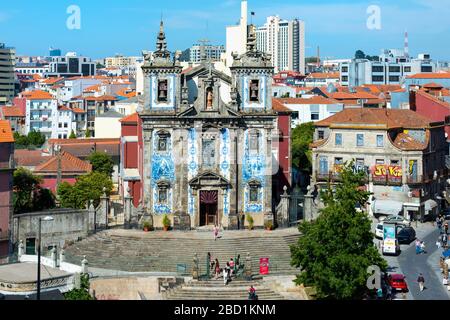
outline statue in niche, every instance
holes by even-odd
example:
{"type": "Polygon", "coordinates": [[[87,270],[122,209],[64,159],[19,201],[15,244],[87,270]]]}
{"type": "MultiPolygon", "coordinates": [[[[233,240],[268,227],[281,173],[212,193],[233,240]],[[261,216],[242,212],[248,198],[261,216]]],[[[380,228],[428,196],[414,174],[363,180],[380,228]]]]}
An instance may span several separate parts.
{"type": "Polygon", "coordinates": [[[213,98],[214,100],[213,94],[213,90],[210,86],[207,90],[207,97],[206,101],[207,99],[206,109],[209,110],[213,108],[213,98]]]}

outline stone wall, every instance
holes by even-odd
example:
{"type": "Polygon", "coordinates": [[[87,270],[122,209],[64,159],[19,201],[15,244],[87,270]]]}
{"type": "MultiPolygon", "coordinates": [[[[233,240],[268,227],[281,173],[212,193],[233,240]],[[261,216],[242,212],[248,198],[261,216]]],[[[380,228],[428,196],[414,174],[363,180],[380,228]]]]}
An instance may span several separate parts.
{"type": "Polygon", "coordinates": [[[38,234],[39,218],[43,218],[47,216],[52,216],[55,221],[42,221],[41,227],[42,241],[42,246],[44,253],[49,246],[55,246],[62,248],[67,243],[76,241],[80,238],[84,238],[88,236],[89,232],[89,210],[57,209],[59,210],[53,210],[17,215],[13,215],[13,241],[16,246],[22,240],[26,246],[27,239],[38,239],[38,234]]]}

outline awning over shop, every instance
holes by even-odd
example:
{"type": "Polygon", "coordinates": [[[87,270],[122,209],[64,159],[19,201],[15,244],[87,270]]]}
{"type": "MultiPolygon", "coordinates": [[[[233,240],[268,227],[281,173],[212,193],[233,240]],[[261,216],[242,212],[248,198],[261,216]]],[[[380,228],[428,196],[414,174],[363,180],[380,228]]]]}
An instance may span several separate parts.
{"type": "Polygon", "coordinates": [[[373,204],[373,210],[374,214],[389,215],[397,215],[401,213],[403,209],[403,203],[398,201],[388,200],[375,200],[373,204]]]}
{"type": "Polygon", "coordinates": [[[425,211],[431,211],[435,208],[439,206],[438,205],[437,202],[431,199],[429,200],[428,200],[424,202],[425,206],[425,211]]]}

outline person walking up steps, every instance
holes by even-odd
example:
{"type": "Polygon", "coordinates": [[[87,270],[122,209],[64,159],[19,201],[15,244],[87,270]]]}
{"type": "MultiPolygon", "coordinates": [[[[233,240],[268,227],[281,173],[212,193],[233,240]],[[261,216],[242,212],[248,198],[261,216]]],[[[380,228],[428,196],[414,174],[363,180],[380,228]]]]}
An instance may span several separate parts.
{"type": "Polygon", "coordinates": [[[420,291],[422,292],[425,288],[425,280],[422,273],[420,273],[418,278],[417,281],[419,285],[420,291]]]}
{"type": "Polygon", "coordinates": [[[215,262],[215,279],[218,279],[220,275],[220,271],[221,271],[218,259],[216,257],[215,262]]]}
{"type": "Polygon", "coordinates": [[[215,242],[218,238],[219,232],[219,227],[218,229],[217,225],[215,225],[213,230],[214,236],[214,238],[215,242]]]}

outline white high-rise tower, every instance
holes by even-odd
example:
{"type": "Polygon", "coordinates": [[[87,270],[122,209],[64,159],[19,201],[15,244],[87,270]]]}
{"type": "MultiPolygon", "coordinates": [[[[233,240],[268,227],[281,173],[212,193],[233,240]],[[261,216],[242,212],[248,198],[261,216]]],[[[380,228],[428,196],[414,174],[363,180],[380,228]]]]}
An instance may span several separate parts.
{"type": "Polygon", "coordinates": [[[248,5],[247,0],[243,0],[241,3],[241,15],[240,19],[239,24],[234,26],[230,26],[226,28],[226,65],[228,68],[232,66],[233,60],[232,53],[236,53],[240,55],[244,54],[246,52],[247,38],[248,33],[247,29],[248,23],[248,5]]]}
{"type": "Polygon", "coordinates": [[[269,16],[265,24],[257,29],[257,48],[261,51],[272,55],[272,62],[276,72],[287,70],[295,71],[305,74],[305,22],[297,19],[289,21],[283,20],[276,16],[269,16]]]}

